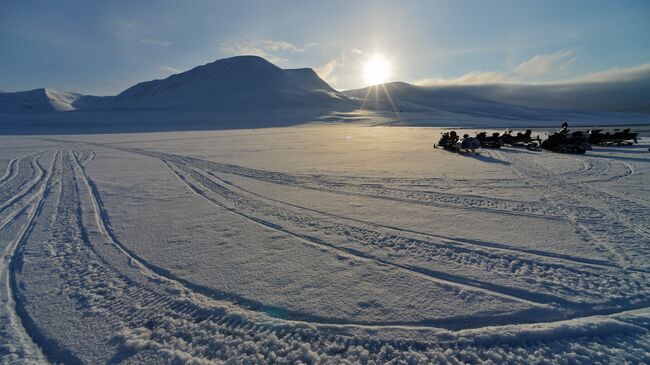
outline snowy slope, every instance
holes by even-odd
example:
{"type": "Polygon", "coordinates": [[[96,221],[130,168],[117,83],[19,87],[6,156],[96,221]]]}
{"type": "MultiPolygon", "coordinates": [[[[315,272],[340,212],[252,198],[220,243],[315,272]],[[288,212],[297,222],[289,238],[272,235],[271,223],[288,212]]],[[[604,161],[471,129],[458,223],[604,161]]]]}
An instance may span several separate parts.
{"type": "Polygon", "coordinates": [[[526,120],[530,121],[549,120],[560,120],[571,117],[601,117],[608,113],[595,113],[567,110],[556,110],[528,107],[505,103],[486,99],[471,93],[467,93],[462,90],[449,88],[431,88],[413,85],[401,82],[395,82],[382,85],[347,91],[343,93],[354,98],[366,108],[373,110],[384,110],[406,112],[415,112],[435,114],[453,114],[476,118],[490,118],[504,120],[526,120]]]}
{"type": "Polygon", "coordinates": [[[55,112],[75,110],[74,104],[85,95],[51,89],[43,88],[33,90],[18,92],[0,92],[0,113],[32,113],[55,112]]]}
{"type": "Polygon", "coordinates": [[[185,108],[245,110],[262,107],[273,109],[300,106],[309,106],[319,108],[333,106],[337,104],[348,104],[346,97],[333,89],[316,75],[312,69],[284,70],[258,56],[238,56],[216,61],[185,72],[173,75],[163,80],[156,80],[140,83],[117,95],[109,104],[112,108],[130,109],[145,108],[185,108]]]}

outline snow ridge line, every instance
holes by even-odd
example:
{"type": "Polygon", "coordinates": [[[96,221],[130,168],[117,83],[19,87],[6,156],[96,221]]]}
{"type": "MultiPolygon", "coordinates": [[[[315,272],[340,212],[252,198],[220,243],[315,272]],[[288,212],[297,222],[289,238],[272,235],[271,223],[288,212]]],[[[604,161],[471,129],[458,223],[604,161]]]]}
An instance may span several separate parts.
{"type": "Polygon", "coordinates": [[[16,239],[6,248],[3,260],[3,270],[6,270],[6,281],[8,297],[7,300],[7,307],[12,327],[29,354],[34,356],[36,362],[45,362],[45,357],[42,351],[37,344],[36,338],[40,338],[40,334],[37,333],[34,325],[22,306],[20,299],[16,297],[17,284],[15,275],[16,271],[16,257],[20,250],[22,244],[26,241],[34,226],[35,222],[41,211],[46,198],[50,190],[50,185],[54,171],[54,167],[59,155],[58,150],[52,158],[46,180],[37,194],[40,195],[36,202],[31,202],[26,205],[32,205],[27,221],[16,239]]]}
{"type": "MultiPolygon", "coordinates": [[[[601,274],[579,270],[561,265],[535,262],[531,262],[531,270],[538,274],[541,280],[537,280],[537,284],[542,286],[536,289],[548,292],[547,288],[553,287],[555,290],[559,290],[563,292],[569,290],[569,293],[586,289],[580,286],[576,289],[574,281],[581,283],[587,281],[597,288],[601,282],[610,282],[613,278],[611,273],[605,274],[601,274]],[[557,276],[562,277],[569,273],[575,274],[574,280],[569,280],[569,284],[563,283],[559,288],[556,282],[558,280],[557,276]],[[546,275],[540,274],[539,270],[547,270],[546,275]],[[555,272],[556,268],[559,272],[555,272]],[[549,275],[554,277],[548,277],[549,275]]],[[[277,213],[281,220],[286,220],[291,224],[295,224],[299,227],[307,224],[309,230],[314,229],[324,232],[333,237],[339,233],[332,232],[330,228],[331,224],[324,221],[320,218],[311,220],[311,223],[306,223],[301,220],[296,222],[291,220],[292,213],[289,211],[281,213],[277,213]],[[315,228],[322,224],[326,224],[319,228],[315,228]]],[[[201,173],[209,175],[227,185],[231,185],[230,183],[223,180],[208,172],[204,172],[198,168],[194,167],[199,175],[192,177],[196,180],[203,186],[217,194],[222,195],[226,199],[231,199],[226,196],[236,196],[236,193],[230,191],[226,188],[222,187],[218,184],[213,188],[207,185],[215,185],[215,182],[210,181],[210,178],[202,177],[201,173]],[[199,179],[207,179],[204,181],[199,179]]],[[[602,300],[601,295],[606,294],[611,295],[612,298],[620,297],[622,288],[631,289],[628,287],[632,284],[618,280],[616,284],[612,286],[611,284],[596,291],[589,289],[588,292],[593,296],[602,300]]],[[[253,206],[254,214],[264,214],[265,208],[262,206],[255,206],[256,203],[249,201],[242,197],[243,200],[235,198],[232,203],[233,209],[244,207],[253,206]]],[[[570,302],[565,303],[567,306],[584,313],[585,309],[592,310],[588,305],[570,302]]],[[[390,240],[395,241],[396,246],[405,240],[409,243],[410,238],[397,236],[385,236],[390,240]]],[[[439,245],[427,241],[420,249],[428,250],[433,245],[439,245]]],[[[347,226],[342,229],[346,232],[354,232],[355,226],[347,226]]],[[[376,233],[369,231],[361,236],[368,238],[371,237],[376,233]]],[[[616,305],[617,308],[624,303],[619,300],[615,300],[611,305],[616,305]]],[[[355,235],[351,234],[346,240],[351,241],[356,241],[355,235]]],[[[637,301],[633,306],[637,308],[643,304],[637,301]]],[[[491,269],[498,269],[499,265],[498,260],[493,267],[491,269]]],[[[320,240],[317,238],[302,234],[312,240],[320,240]]],[[[457,250],[461,248],[445,245],[443,246],[457,250]]],[[[450,259],[453,260],[453,256],[445,255],[446,260],[450,259]]],[[[491,258],[494,254],[487,253],[486,258],[491,258]]],[[[481,251],[471,250],[469,252],[476,254],[481,251]]],[[[467,260],[458,263],[462,265],[467,264],[467,260]]],[[[518,262],[523,261],[525,264],[525,259],[517,258],[518,262]]],[[[426,256],[426,254],[418,251],[417,254],[426,256]]],[[[604,313],[612,310],[606,310],[604,311],[599,311],[599,313],[604,313]]],[[[500,257],[499,260],[504,259],[509,259],[506,257],[500,257]]],[[[630,301],[635,298],[628,295],[630,301]]],[[[365,246],[365,241],[358,241],[365,246]]],[[[182,169],[191,174],[193,172],[182,169]]],[[[373,245],[373,241],[366,243],[373,245]]],[[[642,289],[639,288],[635,290],[637,292],[642,289]]],[[[540,295],[536,291],[535,296],[540,295]]],[[[636,296],[642,295],[636,292],[636,296]]],[[[529,293],[528,298],[533,297],[529,293]]],[[[565,296],[562,297],[565,302],[565,296]]],[[[340,244],[335,246],[340,247],[340,244]]],[[[446,263],[442,262],[443,266],[446,263]]],[[[377,234],[382,235],[381,232],[377,234]]],[[[511,270],[507,272],[510,274],[511,270]]],[[[381,245],[380,247],[386,248],[381,245]]],[[[647,301],[641,301],[645,303],[647,301]]],[[[547,300],[552,301],[552,299],[547,300]]]]}

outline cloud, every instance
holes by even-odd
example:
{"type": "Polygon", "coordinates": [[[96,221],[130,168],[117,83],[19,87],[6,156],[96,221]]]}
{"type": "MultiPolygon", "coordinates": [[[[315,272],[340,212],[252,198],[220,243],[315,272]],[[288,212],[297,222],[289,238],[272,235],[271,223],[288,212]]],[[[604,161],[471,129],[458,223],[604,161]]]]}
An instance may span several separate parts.
{"type": "Polygon", "coordinates": [[[509,77],[507,75],[497,72],[487,72],[473,71],[456,78],[452,78],[438,79],[434,78],[422,79],[414,81],[413,84],[424,86],[458,85],[462,85],[466,84],[470,85],[481,84],[485,84],[506,83],[510,81],[509,77]]]}
{"type": "Polygon", "coordinates": [[[224,53],[235,56],[238,55],[254,55],[262,57],[273,63],[280,64],[286,63],[288,61],[287,56],[290,54],[304,52],[304,48],[299,47],[286,41],[271,40],[267,39],[265,40],[251,40],[236,42],[224,42],[219,45],[221,49],[224,53]]]}
{"type": "Polygon", "coordinates": [[[537,83],[548,82],[550,78],[561,79],[565,77],[570,67],[576,60],[574,50],[564,50],[548,54],[539,54],[519,64],[513,69],[507,72],[489,71],[472,71],[458,77],[452,78],[430,78],[413,81],[413,84],[434,86],[441,85],[462,85],[466,84],[470,85],[485,84],[510,83],[535,82],[537,83]]]}
{"type": "Polygon", "coordinates": [[[359,72],[358,71],[360,63],[362,59],[363,52],[356,48],[348,48],[340,51],[338,56],[329,60],[324,64],[315,68],[316,73],[331,86],[337,89],[345,88],[348,84],[353,83],[353,79],[358,76],[359,72]],[[341,84],[341,81],[348,83],[346,84],[341,84]]]}
{"type": "Polygon", "coordinates": [[[463,93],[470,96],[530,107],[570,110],[614,111],[637,112],[650,113],[650,62],[639,65],[625,68],[616,68],[574,77],[534,83],[520,81],[509,75],[498,73],[470,73],[454,79],[436,79],[420,80],[419,85],[441,90],[452,90],[456,93],[463,93]]]}
{"type": "Polygon", "coordinates": [[[171,41],[167,41],[161,40],[154,38],[143,38],[145,39],[141,39],[141,43],[148,45],[152,45],[156,46],[165,47],[171,45],[172,43],[171,41]]]}
{"type": "Polygon", "coordinates": [[[534,77],[554,75],[566,71],[571,64],[575,62],[574,54],[574,50],[565,50],[549,54],[542,54],[536,55],[530,59],[519,64],[511,74],[521,77],[534,77]]]}
{"type": "Polygon", "coordinates": [[[261,49],[271,52],[289,52],[293,53],[304,52],[304,48],[300,48],[288,42],[284,41],[264,40],[259,43],[261,49]]]}
{"type": "Polygon", "coordinates": [[[565,81],[570,82],[581,82],[585,83],[600,82],[631,81],[646,78],[650,75],[650,63],[645,63],[643,64],[626,68],[620,68],[616,67],[608,70],[582,75],[565,81]]]}
{"type": "Polygon", "coordinates": [[[157,66],[159,70],[173,74],[176,74],[182,72],[182,70],[169,66],[164,65],[160,65],[158,66],[157,66]]]}
{"type": "Polygon", "coordinates": [[[119,30],[132,30],[136,28],[137,27],[137,23],[132,21],[122,20],[124,19],[119,19],[114,21],[113,22],[113,26],[119,30]]]}
{"type": "MultiPolygon", "coordinates": [[[[508,84],[549,85],[588,83],[622,82],[639,80],[648,78],[650,74],[650,63],[646,63],[630,67],[624,68],[615,67],[607,70],[575,76],[570,78],[562,78],[539,82],[528,82],[524,79],[518,77],[517,69],[521,70],[521,65],[528,63],[524,69],[529,67],[531,59],[519,65],[514,71],[509,73],[472,71],[456,78],[431,78],[416,80],[411,83],[422,86],[468,85],[508,84]]],[[[542,70],[547,66],[539,66],[542,70]]],[[[543,63],[547,61],[535,61],[543,63]]]]}
{"type": "Polygon", "coordinates": [[[328,83],[332,85],[337,84],[338,78],[335,73],[337,68],[341,67],[343,61],[339,58],[332,59],[320,67],[316,67],[315,72],[324,80],[328,83]]]}

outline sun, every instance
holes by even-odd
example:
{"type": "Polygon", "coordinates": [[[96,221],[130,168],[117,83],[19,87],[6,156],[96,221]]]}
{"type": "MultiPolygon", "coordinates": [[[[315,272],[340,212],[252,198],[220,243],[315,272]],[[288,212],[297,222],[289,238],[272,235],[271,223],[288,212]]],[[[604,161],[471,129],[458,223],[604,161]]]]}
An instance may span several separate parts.
{"type": "Polygon", "coordinates": [[[375,85],[385,83],[390,75],[390,64],[388,60],[381,55],[374,55],[365,62],[363,66],[363,77],[365,82],[371,85],[375,85]]]}

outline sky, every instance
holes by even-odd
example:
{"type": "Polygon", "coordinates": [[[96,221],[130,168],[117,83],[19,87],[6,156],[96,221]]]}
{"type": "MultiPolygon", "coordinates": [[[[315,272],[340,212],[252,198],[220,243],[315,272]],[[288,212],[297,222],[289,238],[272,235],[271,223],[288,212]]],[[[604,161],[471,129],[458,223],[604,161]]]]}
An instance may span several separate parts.
{"type": "Polygon", "coordinates": [[[244,54],[260,55],[282,68],[312,67],[337,90],[366,87],[362,69],[365,62],[379,53],[391,62],[389,81],[404,81],[418,84],[553,83],[602,79],[634,78],[640,73],[650,73],[650,1],[372,1],[162,1],[56,1],[0,0],[0,91],[17,91],[44,87],[95,95],[114,95],[138,82],[161,78],[222,58],[244,54]]]}

